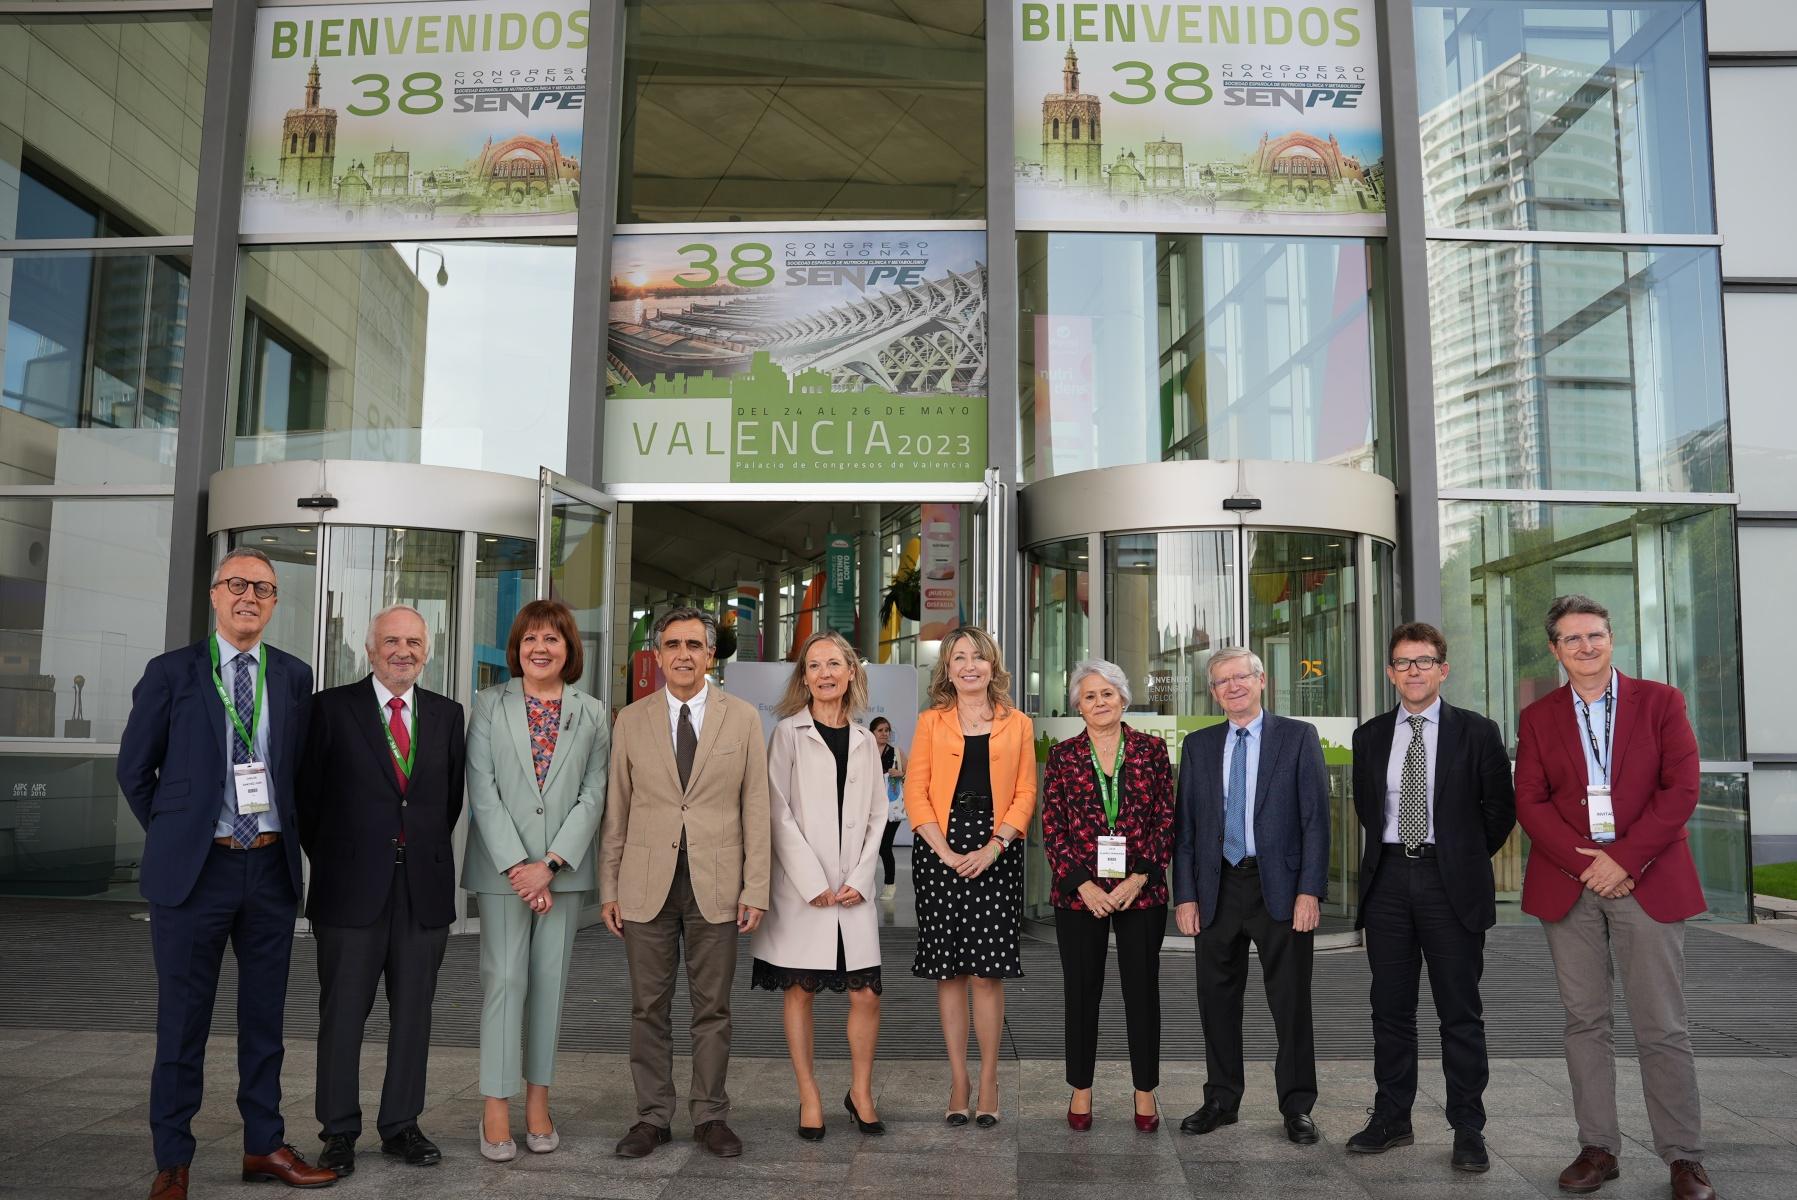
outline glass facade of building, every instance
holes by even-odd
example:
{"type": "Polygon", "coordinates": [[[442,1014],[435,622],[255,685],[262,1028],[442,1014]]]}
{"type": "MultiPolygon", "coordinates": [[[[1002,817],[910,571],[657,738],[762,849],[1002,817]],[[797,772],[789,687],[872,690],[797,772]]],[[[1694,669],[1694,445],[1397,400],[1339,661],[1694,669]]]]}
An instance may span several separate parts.
{"type": "MultiPolygon", "coordinates": [[[[1231,117],[1206,82],[1158,60],[1132,75],[1021,4],[755,0],[595,0],[557,16],[527,130],[446,148],[425,127],[512,84],[416,70],[375,88],[353,54],[265,54],[279,7],[224,0],[176,11],[44,2],[0,17],[0,891],[132,896],[141,836],[111,781],[117,737],[143,662],[204,628],[198,576],[232,542],[269,553],[283,593],[271,640],[305,649],[323,686],[360,675],[367,619],[385,603],[415,603],[441,649],[426,684],[455,691],[504,677],[503,634],[522,600],[581,575],[582,621],[622,688],[639,620],[604,554],[680,533],[679,519],[632,514],[652,501],[816,503],[828,512],[788,542],[744,512],[724,525],[769,550],[768,576],[660,572],[654,597],[698,589],[723,611],[755,598],[758,652],[775,659],[827,614],[818,533],[853,527],[885,580],[919,573],[927,505],[959,507],[964,553],[935,566],[969,582],[945,615],[995,624],[1045,744],[1078,728],[1066,698],[1074,663],[1098,654],[1122,665],[1136,689],[1130,718],[1170,741],[1220,717],[1203,681],[1211,652],[1244,643],[1268,664],[1268,708],[1315,724],[1327,747],[1334,810],[1330,929],[1350,928],[1360,836],[1348,792],[1351,728],[1393,701],[1379,664],[1391,623],[1419,614],[1443,624],[1455,667],[1448,698],[1493,715],[1513,749],[1519,708],[1559,684],[1540,618],[1554,594],[1583,590],[1611,606],[1620,668],[1683,688],[1705,761],[1694,842],[1717,918],[1747,913],[1750,803],[1797,830],[1780,761],[1797,758],[1797,724],[1763,714],[1792,662],[1762,638],[1781,612],[1797,498],[1782,346],[1797,285],[1777,202],[1784,170],[1741,133],[1777,82],[1764,64],[1718,73],[1701,0],[1364,4],[1363,26],[1293,29],[1325,58],[1355,49],[1363,120],[1307,133],[1289,104],[1239,147],[1212,140],[1231,117]],[[309,524],[298,509],[206,532],[214,472],[348,462],[496,473],[532,490],[540,466],[624,499],[625,511],[562,509],[539,528],[309,524]],[[986,435],[971,472],[860,480],[814,473],[841,426],[792,428],[787,475],[698,474],[742,444],[744,421],[792,419],[732,396],[727,379],[773,386],[795,411],[876,387],[895,405],[940,390],[986,435]],[[618,448],[690,453],[654,496],[605,470],[618,448]],[[663,272],[613,258],[618,239],[665,237],[685,269],[663,272]],[[252,55],[251,107],[208,106],[208,83],[252,55]],[[1202,118],[1185,129],[1130,126],[1145,91],[1202,118]],[[833,292],[797,314],[759,288],[790,273],[833,292]],[[914,246],[950,233],[979,250],[942,269],[914,246]],[[1042,518],[1067,487],[1091,496],[1088,521],[1042,518]],[[380,146],[349,132],[379,109],[380,146]],[[1381,79],[1376,49],[1407,69],[1381,79]]],[[[926,667],[934,654],[914,589],[881,621],[880,660],[926,667]]],[[[476,30],[486,0],[442,0],[446,31],[476,30]]],[[[1519,836],[1499,860],[1508,902],[1528,848],[1519,836]]],[[[1033,861],[1028,904],[1040,916],[1047,884],[1033,861]]]]}

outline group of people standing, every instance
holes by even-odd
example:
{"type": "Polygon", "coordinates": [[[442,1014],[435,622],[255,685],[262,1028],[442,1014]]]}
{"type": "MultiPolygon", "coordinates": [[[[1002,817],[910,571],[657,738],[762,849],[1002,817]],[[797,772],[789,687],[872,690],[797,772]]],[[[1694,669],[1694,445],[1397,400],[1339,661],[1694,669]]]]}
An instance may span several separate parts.
{"type": "MultiPolygon", "coordinates": [[[[455,910],[453,832],[466,799],[471,824],[459,885],[479,896],[481,1155],[498,1163],[518,1156],[511,1101],[523,1093],[525,1150],[548,1155],[561,1144],[549,1096],[578,917],[595,893],[604,927],[623,940],[631,991],[630,1067],[638,1115],[614,1151],[639,1159],[671,1140],[675,1106],[671,1004],[683,968],[692,1005],[689,1109],[695,1141],[723,1158],[742,1154],[726,1088],[739,935],[749,934],[752,987],[779,992],[798,1096],[798,1136],[823,1138],[827,1108],[812,1064],[816,994],[846,993],[852,1080],[842,1106],[861,1135],[884,1134],[873,1079],[883,985],[877,900],[894,886],[893,833],[910,820],[918,928],[912,975],[935,981],[949,1074],[944,1120],[951,1126],[996,1127],[1005,979],[1019,977],[1024,841],[1039,799],[1034,733],[991,635],[969,625],[944,638],[910,754],[900,753],[883,718],[864,727],[868,682],[851,645],[827,631],[802,644],[769,741],[754,706],[709,682],[718,625],[701,609],[674,608],[652,630],[664,687],[616,716],[580,687],[583,648],[571,612],[555,600],[524,605],[506,643],[511,680],[480,692],[465,733],[460,705],[417,685],[431,653],[424,618],[402,604],[375,615],[367,639],[370,676],[314,695],[306,665],[261,641],[279,592],[267,557],[239,548],[221,562],[211,588],[215,633],[152,661],[137,688],[119,757],[119,784],[147,833],[141,888],[150,904],[159,1011],[149,1113],[158,1168],[151,1200],[186,1200],[207,1038],[225,946],[237,956],[242,1178],[321,1188],[355,1172],[362,1125],[357,1072],[365,1024],[383,980],[391,1025],[377,1126],[383,1154],[417,1167],[439,1163],[442,1151],[420,1130],[435,984],[455,910]],[[288,1143],[280,1111],[282,1022],[303,849],[313,866],[305,907],[316,941],[321,1003],[316,1108],[323,1148],[315,1165],[288,1143]]],[[[1386,670],[1402,701],[1355,732],[1353,798],[1365,835],[1360,904],[1371,971],[1377,1098],[1348,1150],[1372,1154],[1413,1142],[1418,972],[1426,960],[1441,1027],[1455,1168],[1482,1171],[1486,1052],[1478,981],[1495,902],[1490,861],[1519,817],[1534,843],[1522,903],[1545,923],[1568,1016],[1567,1052],[1583,1150],[1559,1181],[1567,1192],[1595,1191],[1619,1171],[1610,1003],[1612,948],[1624,969],[1657,1147],[1679,1200],[1713,1197],[1702,1167],[1696,1084],[1682,1002],[1682,922],[1704,907],[1683,829],[1697,802],[1697,748],[1678,692],[1613,670],[1608,614],[1585,597],[1561,597],[1547,617],[1547,636],[1571,683],[1524,710],[1514,785],[1496,725],[1441,700],[1448,648],[1430,625],[1394,631],[1386,670]]],[[[1042,775],[1041,819],[1064,979],[1069,1126],[1089,1130],[1105,961],[1116,941],[1138,1130],[1159,1128],[1160,952],[1169,926],[1197,939],[1197,994],[1208,1059],[1203,1103],[1180,1127],[1199,1135],[1236,1123],[1244,1092],[1242,1013],[1250,944],[1258,954],[1277,1033],[1277,1103],[1292,1142],[1317,1142],[1310,965],[1330,867],[1329,776],[1314,727],[1263,711],[1263,664],[1245,648],[1210,655],[1208,686],[1225,719],[1186,737],[1176,778],[1164,739],[1128,727],[1130,679],[1113,664],[1092,659],[1073,671],[1069,698],[1087,729],[1053,747],[1042,775]]]]}

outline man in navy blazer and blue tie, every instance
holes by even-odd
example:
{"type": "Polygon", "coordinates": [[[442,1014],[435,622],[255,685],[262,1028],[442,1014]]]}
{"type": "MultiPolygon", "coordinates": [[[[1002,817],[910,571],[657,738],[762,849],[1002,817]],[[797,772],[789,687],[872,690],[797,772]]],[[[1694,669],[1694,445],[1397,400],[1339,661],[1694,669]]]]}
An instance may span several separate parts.
{"type": "Polygon", "coordinates": [[[260,641],[277,603],[276,576],[266,555],[241,547],[221,561],[210,590],[216,630],[199,643],[153,658],[136,688],[117,758],[117,778],[124,796],[146,833],[139,886],[151,909],[150,935],[157,977],[157,1043],[149,1110],[157,1169],[150,1200],[186,1200],[195,1141],[189,1126],[202,1101],[204,1060],[223,955],[229,942],[238,964],[238,1106],[244,1122],[243,1178],[310,1188],[334,1184],[336,1173],[311,1166],[285,1140],[280,1104],[284,1006],[301,877],[294,780],[309,717],[312,675],[305,663],[260,641]]]}
{"type": "Polygon", "coordinates": [[[1207,663],[1209,687],[1228,720],[1188,735],[1182,747],[1175,824],[1174,897],[1180,933],[1197,936],[1198,997],[1207,1053],[1205,1103],[1181,1123],[1182,1132],[1201,1135],[1237,1121],[1244,1084],[1242,1020],[1250,941],[1259,956],[1278,1041],[1275,1077],[1286,1134],[1296,1144],[1315,1144],[1319,1132],[1310,1114],[1317,1095],[1311,1004],[1313,940],[1327,886],[1330,839],[1327,775],[1320,740],[1313,726],[1263,711],[1265,672],[1259,656],[1241,647],[1214,651],[1207,663]]]}

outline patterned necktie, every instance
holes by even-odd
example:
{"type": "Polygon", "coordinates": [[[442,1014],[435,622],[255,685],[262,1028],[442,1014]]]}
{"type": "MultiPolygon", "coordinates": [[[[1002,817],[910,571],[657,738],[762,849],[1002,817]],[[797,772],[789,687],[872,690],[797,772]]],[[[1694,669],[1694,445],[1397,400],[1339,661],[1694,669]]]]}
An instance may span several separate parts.
{"type": "MultiPolygon", "coordinates": [[[[255,715],[254,677],[257,663],[256,655],[243,651],[233,659],[233,703],[240,721],[253,738],[257,735],[254,727],[255,715]]],[[[233,818],[232,837],[239,845],[247,848],[259,834],[259,819],[257,814],[237,812],[233,818]]],[[[227,732],[231,747],[231,760],[233,764],[245,764],[254,761],[254,754],[233,728],[227,732]]],[[[233,807],[236,802],[233,788],[233,807]]]]}
{"type": "Polygon", "coordinates": [[[1230,766],[1225,804],[1224,858],[1231,865],[1237,865],[1247,856],[1246,829],[1247,752],[1248,730],[1237,727],[1230,766]]]}
{"type": "Polygon", "coordinates": [[[1426,840],[1428,829],[1426,751],[1424,731],[1427,720],[1423,714],[1413,714],[1407,718],[1412,729],[1412,736],[1407,748],[1401,777],[1399,819],[1400,840],[1408,851],[1413,851],[1426,840]]]}
{"type": "Polygon", "coordinates": [[[691,721],[690,707],[686,704],[681,704],[676,739],[676,759],[681,787],[684,791],[690,778],[696,755],[697,736],[691,721]]]}

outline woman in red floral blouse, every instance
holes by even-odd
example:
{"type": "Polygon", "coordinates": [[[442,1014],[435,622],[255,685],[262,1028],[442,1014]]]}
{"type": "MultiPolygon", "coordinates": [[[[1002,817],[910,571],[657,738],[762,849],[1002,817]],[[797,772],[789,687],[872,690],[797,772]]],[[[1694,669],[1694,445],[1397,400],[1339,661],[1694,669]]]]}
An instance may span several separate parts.
{"type": "Polygon", "coordinates": [[[1110,934],[1115,933],[1132,1070],[1136,1129],[1149,1133],[1160,1125],[1156,1099],[1160,1035],[1159,956],[1166,925],[1174,807],[1173,778],[1165,742],[1121,722],[1131,697],[1128,676],[1108,660],[1087,660],[1072,671],[1069,702],[1086,723],[1086,732],[1057,744],[1049,753],[1043,780],[1042,822],[1045,851],[1053,878],[1051,896],[1064,975],[1066,1078],[1073,1091],[1068,1110],[1069,1126],[1082,1131],[1090,1128],[1099,1013],[1110,934]]]}

